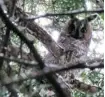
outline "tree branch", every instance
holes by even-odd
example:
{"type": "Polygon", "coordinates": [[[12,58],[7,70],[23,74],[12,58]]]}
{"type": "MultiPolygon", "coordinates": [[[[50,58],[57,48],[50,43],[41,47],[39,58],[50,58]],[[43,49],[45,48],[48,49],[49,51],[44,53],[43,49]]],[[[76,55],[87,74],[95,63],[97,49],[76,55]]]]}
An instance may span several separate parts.
{"type": "Polygon", "coordinates": [[[70,70],[77,69],[83,69],[87,68],[92,70],[98,68],[99,69],[100,68],[104,68],[104,60],[103,59],[96,59],[94,60],[88,60],[88,61],[75,64],[73,65],[72,63],[72,66],[70,65],[66,67],[62,66],[57,66],[54,68],[45,67],[44,70],[39,71],[35,72],[33,71],[32,73],[28,74],[22,78],[18,78],[16,79],[12,78],[12,81],[4,83],[7,84],[8,84],[20,82],[30,79],[37,79],[46,75],[51,74],[57,73],[70,70]],[[97,63],[97,64],[92,66],[93,63],[97,63]],[[89,66],[85,65],[87,64],[91,65],[89,66]],[[98,62],[96,61],[98,60],[98,62]]]}
{"type": "MultiPolygon", "coordinates": [[[[3,46],[1,52],[2,53],[5,55],[6,51],[5,49],[8,45],[8,43],[10,35],[10,29],[7,27],[5,35],[3,41],[3,46]]],[[[9,95],[13,96],[18,97],[17,92],[13,87],[13,85],[11,84],[7,85],[5,85],[8,90],[11,94],[9,95]]],[[[0,58],[0,71],[1,71],[4,61],[4,59],[2,58],[0,58]]],[[[3,1],[1,0],[1,4],[3,1]]],[[[2,78],[2,77],[1,76],[1,78],[2,78]]]]}
{"type": "Polygon", "coordinates": [[[80,14],[85,13],[93,13],[91,14],[96,13],[104,13],[104,10],[102,9],[98,9],[96,10],[86,10],[88,11],[84,10],[75,10],[70,12],[64,13],[48,13],[38,16],[37,16],[30,18],[31,17],[24,18],[22,19],[29,20],[33,20],[45,17],[50,17],[48,16],[52,17],[57,16],[68,15],[68,16],[80,14]]]}
{"type": "Polygon", "coordinates": [[[20,18],[20,22],[21,22],[26,25],[27,28],[33,32],[28,34],[30,34],[37,38],[38,40],[42,42],[52,55],[57,58],[58,57],[61,55],[62,49],[52,38],[47,32],[36,23],[32,20],[31,21],[29,20],[30,21],[26,20],[23,19],[29,17],[25,14],[27,13],[25,13],[19,8],[16,9],[18,12],[19,13],[21,14],[18,16],[22,16],[20,18]]]}
{"type": "MultiPolygon", "coordinates": [[[[44,76],[49,74],[50,75],[51,74],[58,73],[62,71],[76,69],[81,69],[88,68],[93,70],[94,69],[99,68],[103,68],[104,67],[103,60],[104,59],[96,59],[95,61],[93,60],[88,60],[87,62],[83,63],[78,63],[78,64],[74,66],[62,67],[59,66],[58,68],[54,68],[48,69],[50,68],[46,68],[43,70],[35,72],[36,71],[34,71],[28,74],[25,75],[27,76],[25,76],[21,74],[20,73],[21,77],[15,78],[17,77],[13,78],[15,77],[9,78],[9,80],[4,81],[6,80],[2,81],[6,83],[3,84],[7,85],[21,82],[25,81],[29,79],[37,79],[43,77],[44,77],[44,76]],[[88,63],[95,63],[93,62],[97,63],[96,60],[100,61],[98,63],[98,65],[92,66],[86,66],[86,63],[90,64],[88,63]]],[[[74,78],[73,77],[73,82],[71,79],[71,84],[75,87],[73,88],[77,88],[85,92],[87,91],[91,93],[94,93],[98,90],[96,89],[101,89],[99,87],[93,86],[90,85],[82,82],[74,78]],[[75,84],[76,83],[78,84],[75,84]]],[[[3,74],[2,75],[3,77],[3,74]]]]}
{"type": "MultiPolygon", "coordinates": [[[[17,35],[22,39],[20,40],[23,40],[29,48],[31,52],[32,52],[34,57],[39,64],[39,65],[42,70],[45,66],[45,65],[41,59],[41,57],[40,57],[32,43],[33,42],[31,42],[25,37],[23,33],[19,31],[15,25],[11,22],[3,11],[2,7],[1,9],[1,4],[0,6],[0,16],[8,28],[11,30],[17,35]]],[[[52,83],[55,89],[56,90],[59,97],[71,97],[70,91],[69,93],[68,91],[63,88],[65,87],[61,87],[61,86],[54,76],[55,75],[48,75],[50,74],[46,75],[47,79],[52,83]]],[[[42,30],[41,32],[43,32],[42,30]]]]}
{"type": "MultiPolygon", "coordinates": [[[[102,59],[96,59],[98,58],[91,60],[84,61],[86,62],[81,62],[74,64],[67,64],[65,65],[66,67],[59,65],[59,66],[55,64],[51,64],[47,65],[50,67],[46,67],[45,66],[44,71],[41,71],[37,73],[36,74],[35,79],[37,75],[37,77],[39,77],[49,74],[58,73],[62,71],[66,71],[74,69],[83,69],[87,68],[91,70],[93,70],[97,68],[104,68],[104,60],[102,59]],[[96,65],[91,65],[94,64],[95,64],[96,62],[96,65]],[[88,64],[90,65],[85,65],[88,64]]],[[[9,58],[5,56],[1,53],[0,56],[0,58],[2,58],[9,61],[13,61],[18,63],[23,64],[26,66],[28,66],[32,67],[33,66],[34,67],[39,65],[35,62],[30,62],[26,60],[25,61],[20,59],[18,59],[11,57],[9,58]]]]}

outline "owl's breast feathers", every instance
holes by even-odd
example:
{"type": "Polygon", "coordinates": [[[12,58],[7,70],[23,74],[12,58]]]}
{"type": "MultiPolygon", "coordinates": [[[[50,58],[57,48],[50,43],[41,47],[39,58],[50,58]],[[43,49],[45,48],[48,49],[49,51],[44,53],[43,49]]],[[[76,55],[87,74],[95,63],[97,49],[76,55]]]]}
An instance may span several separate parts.
{"type": "Polygon", "coordinates": [[[63,64],[67,64],[79,61],[80,60],[84,60],[85,56],[86,57],[88,50],[89,45],[89,41],[83,40],[73,39],[75,38],[69,37],[60,37],[60,41],[59,39],[58,43],[64,50],[60,58],[59,63],[65,65],[63,64]]]}

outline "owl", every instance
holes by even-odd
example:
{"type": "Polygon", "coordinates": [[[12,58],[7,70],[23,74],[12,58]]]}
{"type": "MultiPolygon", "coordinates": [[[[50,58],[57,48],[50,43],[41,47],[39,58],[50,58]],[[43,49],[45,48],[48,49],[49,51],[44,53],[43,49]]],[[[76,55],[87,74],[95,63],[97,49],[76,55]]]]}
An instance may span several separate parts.
{"type": "MultiPolygon", "coordinates": [[[[89,16],[84,19],[80,20],[78,18],[74,18],[70,20],[69,20],[59,38],[57,44],[58,42],[58,44],[62,49],[62,50],[61,54],[59,58],[54,58],[54,57],[50,55],[49,54],[46,58],[46,63],[49,64],[56,64],[62,66],[60,65],[65,66],[67,66],[73,64],[75,65],[75,63],[80,62],[86,59],[87,54],[88,50],[92,35],[92,30],[91,26],[89,22],[97,17],[97,15],[92,15],[90,16],[89,16]]],[[[66,72],[59,73],[56,78],[61,79],[59,78],[60,76],[64,79],[62,79],[64,83],[68,83],[66,84],[68,85],[72,83],[79,88],[78,86],[80,86],[82,89],[81,90],[85,90],[87,89],[88,90],[89,89],[87,85],[86,89],[84,89],[80,85],[85,86],[86,85],[82,83],[75,79],[74,78],[74,73],[71,71],[64,71],[66,72]],[[72,81],[74,80],[74,84],[72,81]],[[72,78],[73,80],[71,80],[72,78]]],[[[67,89],[66,87],[65,89],[67,89]]]]}
{"type": "Polygon", "coordinates": [[[78,18],[74,18],[68,21],[68,23],[66,24],[64,29],[60,35],[59,39],[58,39],[57,43],[62,49],[62,51],[59,57],[57,58],[53,58],[55,57],[50,54],[47,55],[44,60],[45,60],[45,63],[50,64],[58,64],[63,66],[69,64],[71,64],[72,62],[72,64],[79,61],[84,60],[85,56],[86,57],[88,50],[92,35],[92,30],[91,26],[89,22],[97,17],[97,15],[91,15],[85,18],[86,19],[79,20],[78,18]]]}
{"type": "Polygon", "coordinates": [[[92,15],[85,18],[86,19],[79,20],[78,18],[74,18],[69,21],[66,26],[64,30],[61,34],[59,38],[58,43],[63,50],[61,57],[59,59],[59,64],[65,65],[67,64],[71,64],[72,62],[72,64],[79,61],[84,60],[87,54],[88,50],[92,35],[92,30],[91,26],[89,22],[98,16],[96,15],[92,15]]]}

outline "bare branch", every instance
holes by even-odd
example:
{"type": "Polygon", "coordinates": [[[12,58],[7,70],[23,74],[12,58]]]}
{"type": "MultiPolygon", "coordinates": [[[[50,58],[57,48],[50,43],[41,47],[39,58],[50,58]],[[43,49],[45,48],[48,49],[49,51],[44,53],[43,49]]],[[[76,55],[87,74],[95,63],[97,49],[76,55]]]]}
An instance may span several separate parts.
{"type": "Polygon", "coordinates": [[[55,16],[68,15],[68,16],[80,14],[85,13],[93,13],[91,14],[96,13],[103,13],[105,11],[102,9],[99,9],[95,10],[86,10],[88,11],[84,10],[75,10],[70,12],[64,13],[47,13],[39,16],[31,17],[33,18],[27,17],[29,18],[23,18],[26,20],[33,20],[38,19],[43,17],[47,17],[51,16],[49,17],[53,16],[51,17],[55,16]]]}
{"type": "MultiPolygon", "coordinates": [[[[65,71],[75,69],[81,69],[88,68],[92,70],[93,70],[97,68],[104,68],[104,60],[102,59],[97,59],[95,60],[96,59],[93,60],[89,60],[85,62],[76,63],[74,64],[69,64],[65,65],[68,67],[60,66],[56,66],[55,64],[55,68],[53,65],[53,67],[49,67],[47,68],[46,66],[45,70],[49,68],[50,72],[51,73],[65,71]],[[96,63],[96,65],[91,65],[95,63],[96,63]],[[99,61],[97,62],[96,60],[97,60],[99,61]],[[88,64],[90,65],[87,65],[88,64]]],[[[53,64],[49,65],[50,66],[53,64]]]]}
{"type": "Polygon", "coordinates": [[[73,63],[71,67],[70,65],[67,67],[61,66],[57,66],[54,68],[49,67],[51,68],[47,67],[45,67],[44,70],[39,71],[35,72],[34,71],[26,76],[22,78],[18,78],[16,79],[12,78],[12,81],[5,83],[6,84],[16,83],[19,82],[24,81],[30,79],[36,79],[49,74],[59,73],[59,72],[71,70],[76,69],[81,69],[88,68],[92,70],[98,68],[104,68],[104,60],[102,59],[97,59],[93,60],[89,60],[85,62],[80,63],[73,65],[73,63]],[[97,63],[97,65],[91,66],[87,66],[86,64],[96,63],[96,60],[100,62],[97,63]]]}
{"type": "MultiPolygon", "coordinates": [[[[74,66],[68,66],[66,69],[66,67],[52,68],[54,69],[45,68],[44,70],[35,72],[36,71],[30,72],[32,73],[27,73],[26,76],[21,74],[21,77],[15,78],[14,77],[10,78],[8,79],[10,80],[3,81],[4,83],[4,85],[14,84],[15,83],[22,82],[29,79],[37,79],[44,76],[49,74],[58,73],[62,71],[73,69],[83,68],[87,67],[85,68],[89,68],[93,70],[94,67],[94,69],[97,68],[103,68],[104,67],[103,62],[103,60],[101,59],[97,59],[98,62],[99,60],[99,64],[95,66],[86,66],[86,63],[89,63],[87,64],[95,62],[96,64],[96,59],[95,61],[93,60],[88,60],[88,62],[84,63],[84,65],[81,63],[78,64],[74,66]]],[[[73,78],[73,82],[71,79],[71,83],[75,89],[76,88],[77,88],[85,92],[88,90],[88,92],[93,93],[95,93],[98,89],[102,89],[101,88],[94,86],[92,86],[88,84],[82,82],[78,80],[73,78]],[[78,84],[75,84],[76,83],[78,84]],[[82,90],[83,89],[85,90],[82,90]]]]}
{"type": "MultiPolygon", "coordinates": [[[[3,40],[3,47],[1,51],[5,56],[6,50],[3,48],[6,48],[8,45],[8,43],[10,35],[10,29],[8,27],[6,30],[6,33],[3,40]]],[[[9,95],[12,97],[12,96],[17,97],[18,97],[16,90],[14,89],[12,84],[8,84],[10,85],[5,85],[8,90],[11,94],[9,95]]],[[[4,59],[2,58],[0,58],[0,71],[1,71],[4,61],[4,59]]],[[[3,1],[1,0],[1,3],[2,3],[1,6],[0,7],[3,6],[2,7],[5,5],[2,5],[3,4],[3,1]]],[[[1,76],[0,78],[2,78],[1,76]]]]}
{"type": "Polygon", "coordinates": [[[28,20],[30,21],[26,20],[23,19],[28,17],[28,15],[19,8],[17,6],[17,9],[16,9],[19,14],[20,12],[19,19],[20,17],[20,22],[24,24],[25,24],[26,27],[31,31],[33,32],[29,33],[30,34],[37,38],[38,40],[42,42],[52,55],[57,58],[58,57],[61,55],[62,49],[52,38],[48,33],[48,32],[45,31],[45,30],[32,20],[33,21],[28,20]]]}
{"type": "MultiPolygon", "coordinates": [[[[41,60],[41,58],[37,52],[37,51],[33,45],[32,42],[31,42],[25,37],[23,33],[20,32],[17,28],[8,18],[1,7],[1,4],[0,6],[0,16],[8,28],[11,30],[23,40],[23,42],[25,42],[29,48],[31,52],[32,52],[34,57],[39,64],[39,65],[42,70],[45,66],[44,62],[41,60]]],[[[59,97],[71,97],[71,93],[64,89],[66,87],[61,87],[61,85],[60,84],[54,76],[55,75],[48,75],[50,74],[46,75],[47,79],[52,83],[55,89],[56,90],[59,97]]]]}

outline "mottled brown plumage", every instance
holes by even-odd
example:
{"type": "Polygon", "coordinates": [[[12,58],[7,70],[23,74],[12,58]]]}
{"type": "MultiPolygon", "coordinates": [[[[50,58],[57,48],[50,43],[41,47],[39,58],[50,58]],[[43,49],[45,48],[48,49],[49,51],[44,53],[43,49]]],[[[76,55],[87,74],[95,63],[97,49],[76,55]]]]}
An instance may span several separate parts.
{"type": "MultiPolygon", "coordinates": [[[[76,63],[79,62],[84,61],[82,60],[86,59],[87,54],[88,50],[92,35],[92,30],[91,26],[89,22],[95,18],[96,16],[97,15],[92,15],[88,17],[87,17],[84,19],[80,20],[76,18],[71,19],[67,24],[64,30],[61,34],[58,41],[58,45],[62,48],[62,52],[60,57],[56,58],[52,57],[54,56],[49,55],[45,58],[47,59],[45,60],[48,65],[55,64],[65,66],[70,65],[76,62],[76,63]]],[[[68,72],[66,72],[60,73],[60,74],[66,83],[70,84],[72,80],[71,79],[72,71],[68,72]]],[[[81,87],[81,84],[78,80],[78,84],[79,82],[81,87]]],[[[73,84],[75,84],[74,82],[73,84]]]]}
{"type": "Polygon", "coordinates": [[[58,41],[58,44],[62,47],[64,51],[60,59],[61,59],[60,62],[61,63],[66,64],[72,63],[78,61],[76,60],[84,59],[82,58],[86,57],[88,50],[89,45],[91,40],[92,32],[92,30],[87,18],[83,20],[80,20],[76,18],[77,19],[70,20],[66,26],[66,27],[63,33],[62,32],[58,41]],[[65,63],[62,62],[62,60],[65,62],[65,63]]]}

